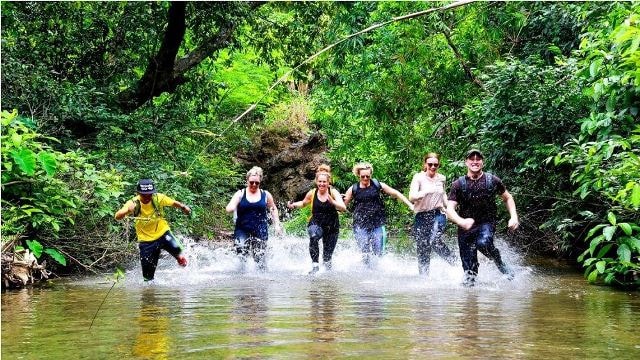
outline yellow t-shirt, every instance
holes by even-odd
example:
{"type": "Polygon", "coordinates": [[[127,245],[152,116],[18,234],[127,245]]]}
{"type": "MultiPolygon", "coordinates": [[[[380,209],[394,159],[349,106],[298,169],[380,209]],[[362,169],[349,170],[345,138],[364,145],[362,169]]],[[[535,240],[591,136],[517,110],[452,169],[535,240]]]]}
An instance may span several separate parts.
{"type": "MultiPolygon", "coordinates": [[[[135,221],[135,227],[138,241],[142,242],[153,241],[157,239],[166,232],[170,230],[168,222],[155,211],[152,200],[146,204],[140,201],[140,213],[135,221]]],[[[156,193],[158,208],[173,206],[175,200],[161,193],[156,193]]],[[[131,204],[135,205],[134,200],[129,200],[124,206],[126,209],[131,204]]],[[[140,200],[139,194],[134,199],[140,200]]]]}

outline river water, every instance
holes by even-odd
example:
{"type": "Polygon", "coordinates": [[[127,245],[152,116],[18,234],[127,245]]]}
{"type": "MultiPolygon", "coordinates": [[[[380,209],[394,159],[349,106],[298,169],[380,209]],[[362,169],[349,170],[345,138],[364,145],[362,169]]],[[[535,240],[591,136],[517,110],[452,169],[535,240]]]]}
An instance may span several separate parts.
{"type": "Polygon", "coordinates": [[[139,265],[127,270],[125,279],[116,284],[100,308],[113,283],[102,277],[57,280],[51,287],[7,292],[2,293],[2,331],[1,354],[3,359],[320,359],[328,358],[451,359],[640,359],[640,337],[637,326],[640,315],[640,294],[588,285],[581,275],[567,267],[552,263],[532,263],[498,239],[496,243],[517,274],[512,282],[506,279],[482,255],[478,285],[473,288],[463,288],[461,264],[451,266],[434,255],[428,277],[418,275],[416,256],[387,253],[370,268],[362,264],[358,253],[348,239],[341,239],[334,255],[334,269],[307,276],[310,266],[307,238],[287,236],[270,239],[268,272],[258,272],[250,261],[244,268],[229,247],[217,248],[189,243],[186,252],[191,264],[182,269],[169,257],[162,258],[153,284],[143,284],[139,265]]]}

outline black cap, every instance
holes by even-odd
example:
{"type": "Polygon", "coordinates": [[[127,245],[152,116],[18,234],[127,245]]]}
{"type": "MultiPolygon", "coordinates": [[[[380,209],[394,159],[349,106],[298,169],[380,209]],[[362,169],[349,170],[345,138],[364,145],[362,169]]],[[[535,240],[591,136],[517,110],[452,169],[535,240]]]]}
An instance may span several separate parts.
{"type": "Polygon", "coordinates": [[[467,159],[471,157],[475,154],[476,155],[482,159],[484,159],[484,156],[480,150],[476,149],[472,149],[467,152],[465,159],[467,159]]]}
{"type": "Polygon", "coordinates": [[[137,192],[140,194],[152,194],[156,193],[156,189],[154,183],[151,179],[142,179],[138,181],[137,186],[137,192]]]}

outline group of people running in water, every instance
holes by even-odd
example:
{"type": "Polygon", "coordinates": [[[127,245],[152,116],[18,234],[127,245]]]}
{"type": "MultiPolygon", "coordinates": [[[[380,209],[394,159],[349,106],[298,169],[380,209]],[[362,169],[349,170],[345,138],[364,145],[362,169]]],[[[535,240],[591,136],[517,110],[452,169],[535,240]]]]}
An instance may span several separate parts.
{"type": "MultiPolygon", "coordinates": [[[[315,176],[315,188],[307,192],[303,200],[286,202],[289,209],[311,206],[311,215],[308,222],[309,250],[312,262],[311,274],[320,270],[320,239],[322,243],[323,266],[329,271],[332,267],[332,256],[336,246],[340,228],[338,211],[345,212],[349,204],[353,202],[353,233],[366,265],[370,264],[372,259],[382,255],[386,238],[385,226],[386,216],[382,193],[392,196],[406,204],[415,214],[413,228],[420,274],[428,274],[432,249],[450,264],[455,264],[455,256],[443,240],[447,218],[458,226],[458,246],[464,272],[464,286],[474,286],[478,272],[478,251],[495,262],[500,272],[513,280],[513,271],[506,265],[493,241],[497,218],[496,195],[501,197],[510,215],[508,226],[510,230],[518,229],[519,222],[513,197],[506,189],[501,179],[492,174],[483,172],[484,156],[480,150],[473,149],[466,153],[465,163],[468,173],[452,182],[448,197],[445,191],[447,178],[438,171],[440,164],[440,155],[432,152],[425,155],[422,170],[413,176],[408,199],[399,191],[373,177],[373,166],[368,163],[357,163],[352,171],[359,181],[350,186],[343,195],[331,185],[331,168],[324,163],[318,167],[315,176]]],[[[151,179],[143,179],[137,183],[137,196],[127,202],[115,215],[117,220],[132,214],[136,220],[136,232],[138,236],[143,276],[147,281],[153,279],[161,248],[170,253],[182,266],[186,266],[187,260],[182,254],[182,246],[172,234],[162,212],[162,206],[180,207],[186,215],[191,211],[189,207],[157,192],[151,179]]],[[[235,214],[234,250],[244,259],[251,256],[260,269],[266,269],[265,253],[268,239],[269,212],[277,235],[283,233],[278,211],[272,194],[260,188],[264,173],[260,167],[254,167],[246,173],[246,187],[236,192],[226,206],[226,212],[235,214]]]]}

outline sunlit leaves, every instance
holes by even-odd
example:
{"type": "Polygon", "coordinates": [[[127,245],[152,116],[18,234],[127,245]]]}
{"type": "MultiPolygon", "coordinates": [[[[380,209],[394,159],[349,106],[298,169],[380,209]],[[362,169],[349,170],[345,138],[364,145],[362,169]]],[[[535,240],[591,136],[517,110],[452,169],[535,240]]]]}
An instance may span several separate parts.
{"type": "Polygon", "coordinates": [[[24,173],[29,176],[33,175],[35,171],[36,159],[35,153],[31,149],[20,148],[15,150],[11,151],[11,156],[13,160],[24,173]]]}

